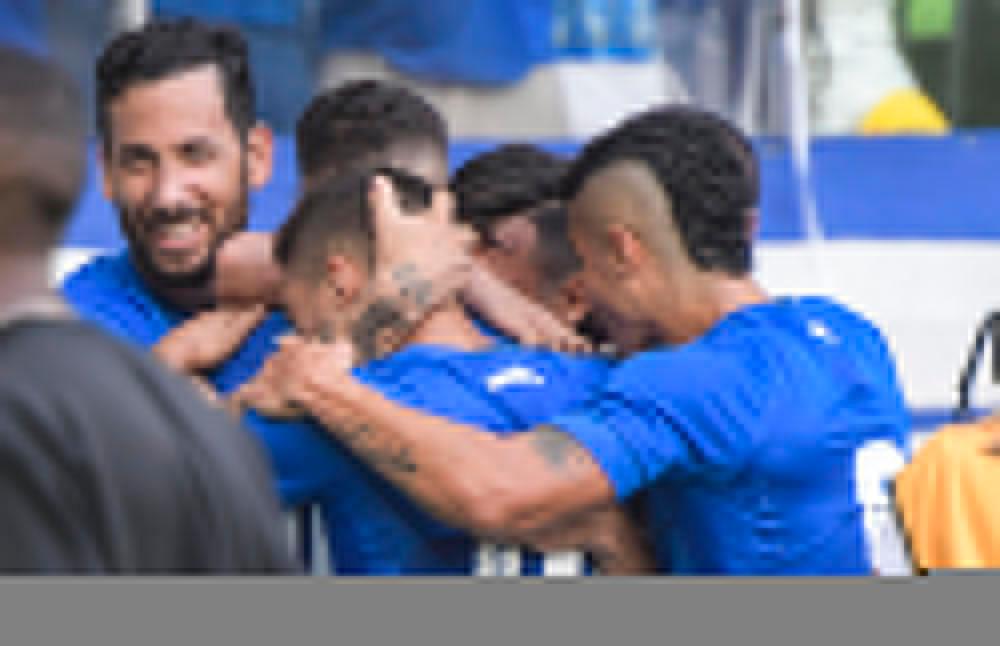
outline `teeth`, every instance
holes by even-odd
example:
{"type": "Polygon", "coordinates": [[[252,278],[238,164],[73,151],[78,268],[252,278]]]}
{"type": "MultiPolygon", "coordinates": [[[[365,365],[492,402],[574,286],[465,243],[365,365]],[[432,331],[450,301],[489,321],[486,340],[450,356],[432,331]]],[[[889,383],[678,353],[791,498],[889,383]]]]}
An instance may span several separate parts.
{"type": "Polygon", "coordinates": [[[169,224],[161,227],[161,232],[164,237],[168,239],[177,239],[189,236],[195,233],[196,229],[195,225],[191,223],[178,223],[174,224],[169,224]]]}

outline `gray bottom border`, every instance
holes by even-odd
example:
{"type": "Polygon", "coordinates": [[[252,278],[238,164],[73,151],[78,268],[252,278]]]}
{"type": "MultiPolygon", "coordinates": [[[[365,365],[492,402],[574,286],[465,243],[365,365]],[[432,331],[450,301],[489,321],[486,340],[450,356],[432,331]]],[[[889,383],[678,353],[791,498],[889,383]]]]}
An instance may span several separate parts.
{"type": "Polygon", "coordinates": [[[997,644],[1000,612],[1000,576],[942,575],[911,579],[786,580],[782,579],[626,579],[489,581],[314,578],[117,579],[25,578],[0,579],[0,644],[57,646],[61,644],[200,645],[376,644],[380,646],[468,644],[541,645],[711,644],[881,645],[997,644]]]}

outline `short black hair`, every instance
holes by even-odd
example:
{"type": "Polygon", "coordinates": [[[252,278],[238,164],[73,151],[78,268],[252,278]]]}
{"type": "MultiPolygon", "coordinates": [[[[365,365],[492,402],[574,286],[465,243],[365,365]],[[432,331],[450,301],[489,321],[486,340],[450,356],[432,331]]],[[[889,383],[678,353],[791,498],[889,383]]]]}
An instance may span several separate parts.
{"type": "Polygon", "coordinates": [[[568,215],[564,206],[556,204],[542,207],[532,221],[536,227],[537,235],[537,244],[534,252],[539,275],[546,286],[550,289],[558,289],[582,267],[581,260],[574,247],[569,235],[568,215]]]}
{"type": "Polygon", "coordinates": [[[86,169],[84,109],[79,89],[66,73],[49,63],[19,50],[0,45],[0,243],[20,246],[53,244],[62,230],[82,187],[86,169]],[[27,239],[33,232],[38,234],[37,239],[27,239]]]}
{"type": "Polygon", "coordinates": [[[326,258],[330,245],[335,244],[352,252],[370,271],[374,269],[374,228],[373,217],[368,201],[371,182],[376,175],[386,176],[392,182],[404,212],[414,213],[428,209],[433,198],[433,188],[422,179],[400,170],[388,168],[379,168],[372,170],[352,170],[325,178],[323,182],[309,189],[300,199],[292,213],[278,232],[274,250],[275,260],[284,268],[294,265],[303,268],[309,273],[317,273],[326,258]]]}
{"type": "Polygon", "coordinates": [[[567,175],[562,196],[568,200],[574,197],[593,174],[617,162],[630,160],[640,162],[650,169],[672,205],[673,218],[692,261],[702,270],[723,272],[732,275],[742,275],[750,271],[752,258],[748,219],[759,198],[759,173],[757,159],[750,142],[738,129],[719,116],[695,107],[678,105],[651,109],[630,118],[586,145],[567,175]]]}
{"type": "Polygon", "coordinates": [[[224,25],[213,25],[190,18],[154,20],[137,29],[121,33],[106,46],[97,64],[97,125],[106,146],[110,143],[109,105],[131,87],[142,83],[160,81],[204,65],[214,65],[219,72],[226,114],[243,142],[256,121],[254,86],[246,40],[236,28],[224,25]]]}
{"type": "Polygon", "coordinates": [[[460,221],[467,223],[482,234],[486,234],[497,221],[520,212],[559,199],[561,182],[569,166],[569,161],[529,144],[515,143],[504,145],[475,157],[463,165],[452,177],[451,187],[456,198],[457,216],[460,221]]]}
{"type": "Polygon", "coordinates": [[[385,164],[384,156],[392,147],[403,144],[429,144],[447,157],[448,135],[445,120],[430,103],[413,91],[399,84],[377,80],[359,80],[345,83],[315,96],[296,124],[295,134],[297,162],[300,174],[309,179],[330,172],[342,172],[385,164]]]}

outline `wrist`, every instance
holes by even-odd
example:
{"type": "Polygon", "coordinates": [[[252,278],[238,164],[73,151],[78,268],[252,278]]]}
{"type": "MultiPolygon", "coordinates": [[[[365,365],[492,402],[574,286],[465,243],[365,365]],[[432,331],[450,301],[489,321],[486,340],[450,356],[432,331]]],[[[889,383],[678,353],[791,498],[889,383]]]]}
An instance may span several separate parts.
{"type": "Polygon", "coordinates": [[[293,398],[294,403],[306,410],[310,414],[318,418],[326,418],[332,414],[339,415],[352,412],[357,406],[365,388],[349,374],[344,373],[333,378],[311,381],[298,390],[293,398]]]}
{"type": "Polygon", "coordinates": [[[194,358],[193,353],[186,351],[183,347],[171,342],[170,336],[163,339],[152,347],[152,352],[159,360],[170,368],[178,372],[185,374],[195,374],[199,372],[203,369],[194,358]]]}

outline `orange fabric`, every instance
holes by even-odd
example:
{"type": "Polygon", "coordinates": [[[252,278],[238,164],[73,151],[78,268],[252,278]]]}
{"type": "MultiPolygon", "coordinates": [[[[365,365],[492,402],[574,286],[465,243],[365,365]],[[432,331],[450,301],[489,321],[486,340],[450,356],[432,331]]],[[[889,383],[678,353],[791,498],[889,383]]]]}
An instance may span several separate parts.
{"type": "Polygon", "coordinates": [[[994,417],[979,422],[965,425],[946,426],[932,435],[895,479],[895,503],[910,545],[913,562],[920,570],[983,568],[1000,568],[1000,456],[990,455],[985,450],[986,445],[1000,436],[1000,419],[994,417]]]}

